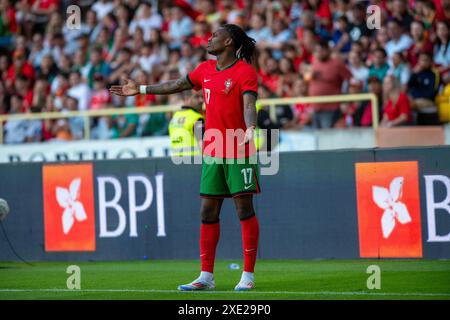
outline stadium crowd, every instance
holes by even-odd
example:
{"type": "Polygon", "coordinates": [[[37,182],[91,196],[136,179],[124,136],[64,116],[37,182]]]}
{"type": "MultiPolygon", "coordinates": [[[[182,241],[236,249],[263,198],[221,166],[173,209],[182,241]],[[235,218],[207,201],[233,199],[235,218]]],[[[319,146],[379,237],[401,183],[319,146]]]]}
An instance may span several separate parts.
{"type": "MultiPolygon", "coordinates": [[[[141,95],[130,97],[111,96],[108,90],[110,85],[122,83],[124,75],[144,84],[182,77],[209,57],[205,48],[212,31],[224,22],[241,25],[257,43],[258,53],[255,63],[259,76],[259,98],[309,96],[369,92],[375,93],[379,98],[381,126],[439,124],[440,108],[447,109],[450,93],[450,0],[400,0],[388,1],[322,0],[282,1],[252,0],[192,0],[154,1],[124,0],[22,0],[18,1],[0,0],[0,114],[52,112],[66,112],[74,110],[97,110],[105,108],[124,108],[183,103],[182,95],[159,96],[141,95]],[[369,24],[366,10],[369,5],[379,6],[381,20],[378,28],[369,24]],[[80,24],[73,29],[66,9],[71,5],[77,5],[81,10],[80,24]]],[[[291,130],[313,128],[372,126],[371,106],[369,102],[349,103],[285,105],[277,107],[277,123],[271,121],[265,108],[259,110],[259,126],[264,128],[275,127],[291,130]]],[[[170,114],[154,113],[139,116],[134,114],[95,118],[92,122],[92,137],[99,139],[126,137],[167,135],[170,114]]],[[[83,139],[83,119],[77,118],[55,120],[7,121],[4,126],[5,143],[83,139]]]]}

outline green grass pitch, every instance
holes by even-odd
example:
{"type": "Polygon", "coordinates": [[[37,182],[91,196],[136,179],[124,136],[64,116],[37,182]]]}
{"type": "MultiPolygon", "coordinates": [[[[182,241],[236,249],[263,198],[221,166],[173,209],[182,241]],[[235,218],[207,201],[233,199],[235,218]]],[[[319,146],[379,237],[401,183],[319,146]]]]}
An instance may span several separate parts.
{"type": "Polygon", "coordinates": [[[230,263],[242,263],[237,261],[217,261],[215,270],[216,290],[190,293],[176,291],[177,286],[192,281],[198,274],[199,262],[194,260],[173,260],[153,261],[142,261],[110,262],[43,262],[28,266],[22,263],[0,262],[0,300],[15,299],[150,299],[154,300],[169,299],[178,300],[203,299],[263,299],[397,299],[450,299],[450,260],[284,260],[258,260],[256,270],[256,288],[250,292],[234,292],[233,289],[240,277],[242,270],[233,270],[228,268],[230,263]],[[81,272],[81,290],[68,290],[66,283],[69,276],[65,271],[69,265],[79,265],[81,272]],[[381,289],[368,289],[366,284],[369,275],[366,271],[369,265],[378,265],[381,270],[381,289]]]}

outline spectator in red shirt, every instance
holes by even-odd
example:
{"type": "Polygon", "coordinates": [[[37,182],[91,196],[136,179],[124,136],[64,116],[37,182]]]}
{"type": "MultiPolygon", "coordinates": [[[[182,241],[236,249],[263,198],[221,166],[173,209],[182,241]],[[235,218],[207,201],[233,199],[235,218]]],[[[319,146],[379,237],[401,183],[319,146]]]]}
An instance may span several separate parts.
{"type": "MultiPolygon", "coordinates": [[[[147,94],[145,95],[137,95],[134,97],[135,99],[134,105],[137,107],[144,107],[152,105],[156,100],[156,96],[152,94],[147,94]]],[[[134,73],[133,78],[134,76],[134,80],[138,83],[149,83],[154,79],[149,79],[146,72],[142,69],[137,69],[134,73]]]]}
{"type": "Polygon", "coordinates": [[[45,30],[46,25],[48,22],[52,13],[58,10],[59,6],[59,0],[34,0],[31,9],[33,14],[35,15],[34,20],[34,28],[32,29],[42,32],[45,30]]]}
{"type": "Polygon", "coordinates": [[[93,89],[90,106],[90,110],[97,110],[107,108],[109,103],[111,102],[111,97],[109,91],[106,87],[105,83],[105,79],[103,75],[99,73],[95,73],[93,76],[93,89]]]}
{"type": "Polygon", "coordinates": [[[408,49],[407,54],[407,58],[411,68],[414,68],[418,61],[419,55],[422,52],[426,52],[433,53],[433,46],[426,36],[425,33],[425,29],[423,23],[420,21],[414,20],[410,27],[410,31],[413,41],[413,45],[408,49]]]}
{"type": "Polygon", "coordinates": [[[193,28],[194,34],[190,39],[190,42],[194,48],[198,48],[201,47],[206,48],[208,41],[208,40],[211,36],[211,32],[210,32],[208,24],[205,21],[201,20],[203,21],[198,21],[195,23],[193,28]]]}
{"type": "Polygon", "coordinates": [[[272,93],[276,93],[277,91],[279,77],[279,67],[278,63],[276,59],[272,57],[269,57],[264,65],[261,65],[260,74],[262,82],[272,93]]]}
{"type": "MultiPolygon", "coordinates": [[[[308,95],[311,96],[336,95],[341,94],[344,81],[351,79],[351,73],[340,58],[332,58],[329,46],[327,41],[322,40],[316,45],[314,59],[312,67],[311,79],[309,83],[309,90],[308,95]]],[[[333,125],[333,118],[335,111],[339,109],[339,103],[328,103],[326,104],[314,104],[313,106],[315,110],[314,117],[314,123],[317,128],[331,128],[333,125]]]]}
{"type": "Polygon", "coordinates": [[[383,85],[384,104],[383,111],[383,118],[380,125],[384,127],[390,127],[404,125],[410,123],[412,118],[411,114],[411,110],[409,100],[407,94],[401,91],[401,85],[398,79],[390,75],[384,78],[383,85]]]}
{"type": "MultiPolygon", "coordinates": [[[[284,51],[284,57],[292,61],[294,68],[295,72],[298,72],[300,68],[301,63],[303,62],[303,58],[301,56],[302,52],[300,47],[296,45],[286,45],[286,47],[284,51]]],[[[310,61],[307,62],[310,63],[310,61]]]]}
{"type": "Polygon", "coordinates": [[[17,76],[21,74],[30,80],[34,80],[35,72],[32,66],[26,59],[26,55],[24,51],[20,50],[21,51],[15,51],[13,55],[13,65],[9,66],[7,77],[7,85],[10,89],[15,81],[17,76]]]}
{"type": "MultiPolygon", "coordinates": [[[[310,125],[313,112],[313,109],[310,104],[306,103],[298,103],[294,105],[294,112],[293,129],[301,129],[308,125],[310,125]]],[[[303,97],[307,96],[308,90],[308,85],[306,81],[300,78],[295,81],[293,85],[292,92],[292,97],[303,97]]]]}
{"type": "Polygon", "coordinates": [[[15,94],[20,96],[23,100],[23,102],[21,110],[23,112],[27,112],[30,108],[32,106],[33,100],[33,91],[34,90],[30,89],[30,86],[28,78],[23,75],[18,75],[15,80],[14,91],[15,94]]]}
{"type": "Polygon", "coordinates": [[[303,36],[305,29],[309,29],[314,31],[316,27],[316,24],[314,14],[312,11],[306,10],[307,11],[303,11],[300,20],[300,25],[296,30],[296,35],[298,40],[301,41],[303,38],[303,36]]]}
{"type": "Polygon", "coordinates": [[[306,28],[303,32],[303,37],[301,41],[300,42],[302,48],[303,54],[304,59],[308,60],[312,62],[313,58],[313,53],[315,49],[316,44],[319,38],[316,35],[313,29],[306,28]]]}

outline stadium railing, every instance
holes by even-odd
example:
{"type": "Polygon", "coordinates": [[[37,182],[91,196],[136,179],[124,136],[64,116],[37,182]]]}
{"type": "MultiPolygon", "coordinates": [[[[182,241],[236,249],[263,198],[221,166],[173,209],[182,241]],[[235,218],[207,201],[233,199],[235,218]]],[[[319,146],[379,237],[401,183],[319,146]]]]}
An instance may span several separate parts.
{"type": "MultiPolygon", "coordinates": [[[[161,105],[144,107],[122,108],[111,108],[99,110],[76,111],[58,112],[29,113],[5,115],[0,115],[0,144],[3,144],[3,139],[4,123],[11,120],[37,120],[60,119],[79,117],[84,118],[84,139],[90,139],[90,118],[95,117],[130,114],[139,114],[162,113],[173,112],[179,110],[181,105],[161,105]]],[[[378,114],[378,100],[376,95],[372,93],[363,93],[361,94],[353,94],[303,97],[262,99],[258,100],[258,103],[263,106],[270,106],[270,116],[274,121],[276,118],[276,106],[304,103],[313,103],[317,104],[324,103],[349,102],[371,101],[372,111],[372,125],[373,129],[377,128],[379,123],[378,114]]]]}

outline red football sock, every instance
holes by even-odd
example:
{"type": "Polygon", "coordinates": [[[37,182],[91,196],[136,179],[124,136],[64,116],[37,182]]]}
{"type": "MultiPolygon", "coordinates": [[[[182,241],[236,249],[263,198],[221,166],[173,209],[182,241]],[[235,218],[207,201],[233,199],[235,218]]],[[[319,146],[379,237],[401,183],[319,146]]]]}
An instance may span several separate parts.
{"type": "Polygon", "coordinates": [[[241,221],[242,231],[242,236],[244,259],[244,272],[254,272],[254,268],[256,261],[257,252],[259,235],[259,225],[256,216],[252,216],[252,217],[241,221]]]}
{"type": "Polygon", "coordinates": [[[214,267],[216,248],[220,235],[220,223],[218,222],[216,223],[202,223],[200,230],[200,251],[201,267],[201,271],[213,273],[214,267]]]}

